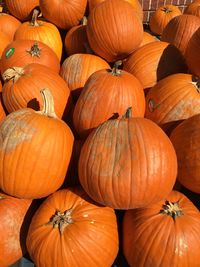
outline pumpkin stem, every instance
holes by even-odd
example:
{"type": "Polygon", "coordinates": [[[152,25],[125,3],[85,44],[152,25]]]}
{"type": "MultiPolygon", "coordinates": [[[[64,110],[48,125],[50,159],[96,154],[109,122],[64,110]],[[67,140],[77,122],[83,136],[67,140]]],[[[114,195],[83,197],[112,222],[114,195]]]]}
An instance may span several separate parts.
{"type": "Polygon", "coordinates": [[[164,6],[162,9],[162,11],[164,11],[166,13],[171,13],[172,11],[168,6],[164,6]]]}
{"type": "Polygon", "coordinates": [[[61,210],[56,210],[55,214],[52,216],[50,220],[47,224],[49,224],[53,225],[53,228],[58,228],[61,234],[61,236],[64,232],[65,227],[68,226],[68,225],[73,223],[73,220],[71,215],[72,211],[72,209],[68,209],[70,210],[67,210],[63,212],[59,211],[61,210]]]}
{"type": "Polygon", "coordinates": [[[122,60],[119,60],[115,62],[113,67],[111,71],[112,75],[116,76],[121,75],[121,70],[117,69],[120,68],[118,67],[122,65],[122,60]]]}
{"type": "Polygon", "coordinates": [[[34,9],[32,17],[30,24],[30,25],[35,27],[40,26],[38,22],[37,21],[38,16],[39,14],[39,10],[38,9],[34,9]]]}
{"type": "Polygon", "coordinates": [[[198,93],[200,93],[200,78],[196,76],[193,76],[192,79],[192,83],[196,88],[198,93]]]}
{"type": "Polygon", "coordinates": [[[49,89],[45,88],[46,89],[42,89],[40,92],[42,96],[43,100],[43,107],[42,111],[35,111],[40,114],[45,115],[51,118],[57,118],[57,116],[54,109],[54,100],[52,94],[49,89]]]}
{"type": "Polygon", "coordinates": [[[13,80],[13,82],[17,81],[24,73],[24,69],[21,67],[11,67],[13,68],[8,68],[2,75],[2,77],[5,83],[5,81],[13,80]]]}
{"type": "Polygon", "coordinates": [[[127,109],[125,114],[124,114],[123,118],[126,118],[127,119],[132,117],[132,107],[128,107],[128,109],[127,109]]]}
{"type": "Polygon", "coordinates": [[[173,202],[175,203],[166,200],[164,205],[163,205],[161,210],[160,211],[161,214],[165,214],[171,216],[173,219],[174,220],[178,217],[182,216],[184,214],[181,208],[180,207],[178,202],[173,202]]]}
{"type": "Polygon", "coordinates": [[[37,42],[35,42],[28,51],[27,49],[26,52],[28,52],[32,57],[37,56],[35,57],[40,57],[41,51],[41,49],[39,47],[37,42]]]}
{"type": "Polygon", "coordinates": [[[87,17],[85,16],[84,15],[81,21],[81,25],[85,26],[86,24],[87,26],[87,17]]]}

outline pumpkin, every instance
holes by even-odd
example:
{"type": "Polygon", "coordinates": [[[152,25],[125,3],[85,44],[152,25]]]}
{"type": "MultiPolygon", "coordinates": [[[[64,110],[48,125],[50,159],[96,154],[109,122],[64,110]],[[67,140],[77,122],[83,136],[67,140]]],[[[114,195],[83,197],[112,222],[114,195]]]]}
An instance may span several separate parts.
{"type": "Polygon", "coordinates": [[[61,70],[60,73],[61,77],[65,80],[68,85],[73,97],[75,101],[77,100],[81,92],[81,91],[90,75],[96,71],[103,69],[109,69],[110,67],[108,63],[106,61],[99,57],[95,55],[87,54],[73,54],[65,59],[61,66],[61,70]]]}
{"type": "Polygon", "coordinates": [[[173,125],[177,125],[177,123],[194,115],[200,112],[200,80],[197,78],[189,74],[183,74],[179,73],[177,74],[171,75],[161,80],[153,87],[149,90],[146,96],[146,108],[145,117],[153,121],[166,130],[173,125]]]}
{"type": "Polygon", "coordinates": [[[21,23],[18,19],[11,15],[6,13],[0,13],[0,31],[2,31],[9,36],[11,42],[13,40],[14,36],[14,34],[17,29],[21,24],[21,23]]]}
{"type": "Polygon", "coordinates": [[[1,57],[3,52],[6,47],[10,42],[10,38],[7,34],[2,31],[0,31],[0,59],[1,57]]]}
{"type": "Polygon", "coordinates": [[[1,59],[0,65],[0,69],[2,74],[9,68],[16,67],[23,67],[31,63],[38,63],[50,68],[56,72],[59,73],[60,69],[60,63],[55,53],[50,47],[39,41],[27,40],[18,40],[11,42],[4,50],[1,59]]]}
{"type": "Polygon", "coordinates": [[[200,26],[200,18],[194,15],[182,14],[182,15],[174,17],[174,18],[170,20],[170,21],[165,28],[161,36],[161,41],[169,42],[170,43],[176,46],[182,53],[184,56],[189,41],[192,36],[195,32],[200,26]]]}
{"type": "Polygon", "coordinates": [[[44,43],[50,47],[56,54],[57,55],[59,60],[61,60],[62,52],[62,45],[63,47],[61,36],[59,31],[55,25],[49,22],[37,19],[38,14],[38,10],[34,10],[32,18],[32,19],[33,20],[22,23],[15,33],[14,38],[14,40],[25,39],[31,40],[40,41],[44,43]]]}
{"type": "Polygon", "coordinates": [[[92,131],[85,141],[81,150],[78,167],[79,179],[82,186],[87,193],[92,199],[101,204],[107,206],[117,209],[130,209],[139,208],[158,201],[167,196],[172,189],[175,183],[177,172],[177,161],[175,151],[170,140],[164,132],[154,123],[147,119],[139,117],[135,118],[131,117],[129,108],[125,116],[119,119],[112,119],[105,122],[92,131]]]}
{"type": "Polygon", "coordinates": [[[65,50],[68,56],[78,53],[92,53],[92,51],[89,45],[87,37],[86,30],[87,18],[85,17],[84,16],[80,25],[74,26],[67,32],[64,40],[64,44],[65,50]]]}
{"type": "Polygon", "coordinates": [[[182,13],[178,6],[167,4],[165,5],[163,5],[157,8],[150,17],[149,25],[150,29],[154,34],[161,35],[164,29],[170,20],[174,17],[182,14],[182,13]]]}
{"type": "Polygon", "coordinates": [[[143,33],[143,39],[139,47],[140,47],[148,43],[155,42],[155,41],[159,41],[159,39],[154,35],[149,32],[145,31],[143,33]]]}
{"type": "Polygon", "coordinates": [[[37,266],[45,265],[43,266],[76,267],[106,267],[111,266],[118,252],[118,236],[116,216],[112,208],[100,206],[90,200],[86,193],[81,188],[69,188],[67,189],[59,190],[47,198],[41,205],[35,214],[30,225],[27,238],[27,247],[31,258],[37,266]]]}
{"type": "MultiPolygon", "coordinates": [[[[141,1],[135,0],[124,0],[127,2],[131,4],[134,8],[141,20],[143,20],[143,11],[142,6],[140,2],[141,1]]],[[[106,0],[88,0],[89,8],[89,12],[90,12],[99,4],[104,1],[106,0]]]]}
{"type": "Polygon", "coordinates": [[[200,17],[200,0],[196,0],[192,2],[193,3],[188,4],[184,10],[184,14],[189,14],[194,15],[200,17]]]}
{"type": "Polygon", "coordinates": [[[171,74],[182,72],[187,72],[187,66],[184,58],[179,50],[175,46],[163,41],[158,42],[152,42],[145,45],[137,49],[128,57],[124,60],[123,65],[123,69],[129,72],[139,79],[145,89],[151,88],[160,80],[166,77],[171,74]]]}
{"type": "Polygon", "coordinates": [[[55,112],[60,119],[64,114],[65,116],[65,112],[69,107],[69,101],[70,91],[65,81],[61,78],[59,74],[45,66],[37,63],[31,63],[22,68],[23,67],[13,67],[6,70],[3,74],[4,83],[2,91],[3,101],[7,110],[10,113],[19,109],[23,108],[30,107],[36,110],[40,110],[43,106],[42,97],[40,93],[40,90],[47,87],[51,90],[54,98],[55,108],[55,112]]]}
{"type": "Polygon", "coordinates": [[[27,108],[21,109],[8,115],[0,126],[1,137],[0,142],[0,188],[6,193],[15,197],[32,199],[45,197],[57,190],[61,186],[64,181],[72,151],[74,137],[68,125],[57,117],[54,111],[53,98],[49,90],[44,89],[41,92],[44,98],[44,108],[40,111],[34,111],[33,109],[27,108]]]}
{"type": "Polygon", "coordinates": [[[185,56],[187,64],[189,68],[190,72],[199,77],[200,77],[200,55],[199,51],[200,47],[200,27],[199,27],[190,39],[187,46],[185,56]]]}
{"type": "Polygon", "coordinates": [[[105,59],[109,62],[113,62],[117,60],[122,59],[126,57],[135,50],[139,46],[142,41],[143,35],[143,25],[141,20],[138,16],[134,8],[127,2],[123,0],[107,0],[96,6],[96,8],[91,11],[88,18],[88,22],[86,27],[87,35],[90,46],[95,53],[105,59]]]}
{"type": "Polygon", "coordinates": [[[27,233],[27,224],[25,228],[25,218],[32,201],[25,199],[20,199],[12,197],[0,192],[0,218],[1,222],[0,227],[1,234],[0,245],[1,248],[0,253],[0,266],[3,267],[10,266],[22,257],[26,252],[26,248],[25,237],[27,233]]]}
{"type": "Polygon", "coordinates": [[[40,6],[40,8],[44,17],[49,21],[57,26],[62,29],[68,30],[72,27],[78,25],[80,21],[84,15],[86,9],[87,1],[88,0],[79,0],[67,1],[47,0],[39,0],[40,6]]]}
{"type": "Polygon", "coordinates": [[[10,0],[5,0],[6,6],[10,13],[21,21],[24,21],[30,19],[31,14],[34,8],[37,8],[35,7],[39,6],[39,0],[14,0],[16,1],[10,0]]]}
{"type": "Polygon", "coordinates": [[[177,177],[179,181],[183,186],[196,193],[200,193],[200,174],[199,176],[200,170],[199,156],[200,152],[199,150],[200,142],[200,138],[199,129],[200,117],[199,113],[187,119],[177,126],[171,133],[170,138],[173,144],[176,151],[178,162],[178,177],[177,177]]]}
{"type": "Polygon", "coordinates": [[[184,267],[188,266],[197,267],[199,266],[200,258],[199,250],[200,244],[200,214],[198,210],[188,198],[183,194],[177,191],[172,191],[166,198],[156,203],[140,209],[126,211],[123,220],[123,248],[124,254],[128,262],[130,267],[156,267],[177,266],[184,267]]]}
{"type": "Polygon", "coordinates": [[[74,109],[73,118],[74,126],[77,132],[81,138],[87,137],[90,132],[104,122],[116,115],[120,117],[123,116],[126,111],[127,107],[132,106],[133,108],[133,113],[134,117],[144,117],[145,107],[145,102],[144,91],[140,81],[131,74],[118,68],[121,62],[117,61],[112,69],[113,70],[108,69],[100,70],[92,74],[87,81],[79,97],[74,109]]]}

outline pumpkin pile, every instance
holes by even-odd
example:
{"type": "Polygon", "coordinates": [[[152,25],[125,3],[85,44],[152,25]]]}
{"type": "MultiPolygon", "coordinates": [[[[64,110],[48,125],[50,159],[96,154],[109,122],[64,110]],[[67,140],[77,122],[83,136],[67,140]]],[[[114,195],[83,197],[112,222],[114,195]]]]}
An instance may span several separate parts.
{"type": "Polygon", "coordinates": [[[13,266],[23,255],[39,267],[129,267],[200,267],[200,259],[200,94],[200,21],[199,10],[200,0],[195,0],[182,12],[177,5],[162,5],[152,14],[148,26],[143,23],[143,7],[138,0],[78,0],[74,1],[42,0],[0,1],[2,8],[0,15],[0,198],[0,267],[13,266]]]}

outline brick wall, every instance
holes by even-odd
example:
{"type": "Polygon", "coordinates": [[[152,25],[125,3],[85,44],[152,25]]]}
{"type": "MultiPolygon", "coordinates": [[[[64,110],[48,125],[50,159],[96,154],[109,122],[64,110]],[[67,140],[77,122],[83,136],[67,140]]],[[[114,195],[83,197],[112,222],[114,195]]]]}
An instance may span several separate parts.
{"type": "Polygon", "coordinates": [[[183,12],[186,6],[192,2],[194,1],[192,0],[158,0],[139,0],[141,4],[143,9],[144,17],[143,22],[146,23],[148,22],[151,15],[157,8],[161,6],[166,4],[170,4],[178,6],[182,12],[183,12]]]}

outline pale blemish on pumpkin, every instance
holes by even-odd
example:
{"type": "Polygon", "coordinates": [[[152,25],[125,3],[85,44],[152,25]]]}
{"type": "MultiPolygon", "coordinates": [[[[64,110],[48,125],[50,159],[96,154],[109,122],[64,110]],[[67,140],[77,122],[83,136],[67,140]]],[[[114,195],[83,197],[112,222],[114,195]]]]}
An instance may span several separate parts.
{"type": "Polygon", "coordinates": [[[7,152],[13,150],[20,144],[31,139],[34,135],[36,131],[37,130],[30,125],[29,125],[26,120],[22,118],[20,120],[19,116],[22,112],[23,115],[24,111],[20,111],[19,113],[17,112],[11,116],[5,121],[1,124],[0,131],[0,149],[2,150],[6,150],[7,152]]]}
{"type": "Polygon", "coordinates": [[[88,217],[88,214],[84,214],[83,217],[86,218],[88,217]]]}
{"type": "Polygon", "coordinates": [[[15,251],[19,252],[18,251],[20,247],[19,238],[13,237],[15,236],[11,236],[9,237],[8,237],[5,244],[6,248],[6,251],[10,253],[10,254],[15,252],[15,251]]]}

